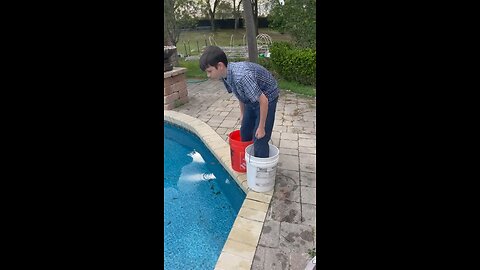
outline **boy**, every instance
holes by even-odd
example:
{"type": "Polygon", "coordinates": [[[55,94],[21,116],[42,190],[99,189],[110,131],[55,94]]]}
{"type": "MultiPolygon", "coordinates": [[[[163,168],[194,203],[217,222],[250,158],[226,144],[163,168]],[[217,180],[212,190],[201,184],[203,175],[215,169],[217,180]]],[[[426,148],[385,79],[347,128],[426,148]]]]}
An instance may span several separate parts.
{"type": "Polygon", "coordinates": [[[229,64],[226,55],[223,50],[216,46],[209,46],[205,50],[200,59],[200,68],[207,73],[208,78],[216,80],[221,79],[229,93],[233,92],[239,101],[241,126],[240,130],[242,141],[254,141],[254,151],[253,156],[261,158],[269,158],[269,147],[268,143],[271,138],[279,92],[276,81],[270,72],[260,65],[250,62],[233,62],[229,64]]]}

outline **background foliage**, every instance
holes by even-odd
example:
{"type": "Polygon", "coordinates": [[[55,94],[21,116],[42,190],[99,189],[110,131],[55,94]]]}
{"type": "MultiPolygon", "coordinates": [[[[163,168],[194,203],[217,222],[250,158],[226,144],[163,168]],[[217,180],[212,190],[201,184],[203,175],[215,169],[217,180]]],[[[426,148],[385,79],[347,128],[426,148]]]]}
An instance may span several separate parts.
{"type": "Polygon", "coordinates": [[[274,42],[270,49],[271,54],[270,57],[271,63],[265,63],[265,59],[261,64],[267,65],[267,69],[272,69],[282,78],[286,80],[298,82],[302,84],[316,86],[316,50],[309,48],[296,48],[290,44],[285,42],[274,42]]]}
{"type": "MultiPolygon", "coordinates": [[[[179,39],[181,33],[180,29],[185,28],[192,28],[197,24],[198,20],[193,14],[198,5],[195,1],[189,0],[164,0],[164,14],[166,26],[167,33],[166,34],[171,42],[176,45],[179,39]]],[[[165,39],[164,42],[165,45],[165,39]]]]}
{"type": "Polygon", "coordinates": [[[316,48],[316,0],[285,0],[283,6],[277,1],[274,3],[272,11],[268,17],[269,19],[270,27],[279,31],[282,33],[290,33],[293,37],[297,46],[305,48],[316,48]]]}

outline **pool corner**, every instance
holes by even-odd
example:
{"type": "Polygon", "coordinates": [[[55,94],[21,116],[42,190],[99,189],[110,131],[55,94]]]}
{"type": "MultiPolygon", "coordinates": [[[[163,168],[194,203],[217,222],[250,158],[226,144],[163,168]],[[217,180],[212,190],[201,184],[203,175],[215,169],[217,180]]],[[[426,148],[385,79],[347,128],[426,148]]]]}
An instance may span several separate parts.
{"type": "Polygon", "coordinates": [[[181,126],[197,135],[244,192],[246,196],[218,259],[216,264],[215,269],[251,269],[254,257],[260,238],[261,233],[273,194],[273,190],[265,193],[259,193],[249,189],[247,183],[247,178],[245,173],[238,173],[231,168],[231,163],[230,148],[227,142],[220,137],[212,128],[202,121],[182,113],[174,111],[164,111],[164,121],[181,126]]]}

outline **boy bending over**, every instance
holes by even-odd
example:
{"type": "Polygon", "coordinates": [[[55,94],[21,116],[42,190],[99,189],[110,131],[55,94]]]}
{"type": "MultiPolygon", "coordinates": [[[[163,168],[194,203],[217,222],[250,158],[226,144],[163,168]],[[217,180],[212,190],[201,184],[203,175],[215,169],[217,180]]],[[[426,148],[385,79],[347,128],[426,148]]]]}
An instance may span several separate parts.
{"type": "Polygon", "coordinates": [[[249,141],[253,139],[254,143],[254,157],[266,158],[269,157],[269,147],[268,142],[270,141],[274,123],[276,108],[279,92],[276,80],[270,72],[260,65],[250,62],[236,62],[228,63],[227,57],[223,50],[216,46],[209,46],[205,50],[200,59],[200,68],[207,73],[208,78],[216,80],[221,79],[229,93],[233,92],[239,101],[241,126],[240,130],[242,141],[249,141]]]}

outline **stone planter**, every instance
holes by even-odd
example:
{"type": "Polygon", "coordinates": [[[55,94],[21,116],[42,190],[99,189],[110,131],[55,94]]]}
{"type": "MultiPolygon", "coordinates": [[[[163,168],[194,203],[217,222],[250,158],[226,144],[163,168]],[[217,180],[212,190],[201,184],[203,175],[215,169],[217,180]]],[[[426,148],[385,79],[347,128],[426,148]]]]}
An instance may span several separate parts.
{"type": "Polygon", "coordinates": [[[173,65],[170,60],[171,56],[175,54],[176,54],[177,50],[175,46],[164,46],[164,72],[173,70],[173,65]]]}
{"type": "Polygon", "coordinates": [[[187,69],[185,68],[173,67],[171,71],[164,72],[164,110],[170,110],[177,107],[182,105],[188,102],[188,94],[185,73],[187,69]]]}

